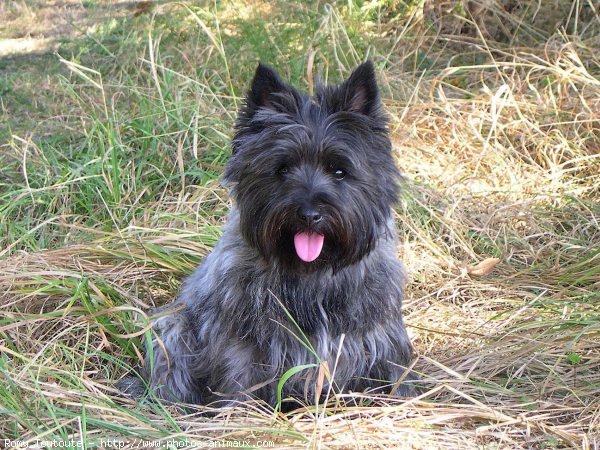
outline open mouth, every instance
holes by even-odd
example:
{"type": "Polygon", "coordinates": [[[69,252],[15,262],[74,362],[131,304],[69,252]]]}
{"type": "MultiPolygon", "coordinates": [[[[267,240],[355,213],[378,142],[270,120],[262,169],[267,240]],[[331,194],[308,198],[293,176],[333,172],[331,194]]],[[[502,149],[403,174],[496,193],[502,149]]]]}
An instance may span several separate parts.
{"type": "Polygon", "coordinates": [[[294,237],[294,242],[296,253],[301,260],[305,262],[311,262],[318,258],[322,251],[324,240],[324,236],[318,233],[309,231],[302,232],[298,232],[294,237]]]}

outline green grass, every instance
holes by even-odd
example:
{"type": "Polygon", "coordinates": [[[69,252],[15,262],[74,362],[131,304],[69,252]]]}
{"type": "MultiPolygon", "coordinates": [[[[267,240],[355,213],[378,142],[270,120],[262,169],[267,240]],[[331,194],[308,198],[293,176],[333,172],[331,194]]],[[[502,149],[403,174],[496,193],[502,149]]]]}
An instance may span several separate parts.
{"type": "Polygon", "coordinates": [[[271,440],[281,447],[340,448],[418,447],[427,448],[596,448],[600,443],[600,269],[600,130],[597,115],[600,95],[599,16],[586,2],[520,2],[512,10],[508,2],[418,2],[414,1],[262,2],[154,2],[151,11],[139,11],[133,2],[68,2],[69,11],[29,0],[0,4],[0,437],[19,440],[82,441],[90,449],[110,438],[136,446],[135,440],[202,442],[271,440]],[[218,180],[226,161],[236,112],[259,59],[274,66],[293,84],[310,91],[315,80],[340,81],[365,57],[375,61],[397,162],[405,178],[396,220],[402,245],[399,251],[409,272],[405,315],[417,353],[416,367],[428,389],[415,401],[353,397],[355,407],[335,392],[328,407],[309,407],[285,414],[253,401],[232,409],[201,408],[197,415],[149,398],[138,404],[115,396],[114,381],[140,365],[151,308],[173,300],[183,280],[215,245],[231,203],[218,180]],[[5,43],[16,46],[28,26],[34,41],[53,35],[37,52],[2,53],[5,43]],[[493,257],[501,259],[492,272],[477,277],[467,268],[493,257]]]}

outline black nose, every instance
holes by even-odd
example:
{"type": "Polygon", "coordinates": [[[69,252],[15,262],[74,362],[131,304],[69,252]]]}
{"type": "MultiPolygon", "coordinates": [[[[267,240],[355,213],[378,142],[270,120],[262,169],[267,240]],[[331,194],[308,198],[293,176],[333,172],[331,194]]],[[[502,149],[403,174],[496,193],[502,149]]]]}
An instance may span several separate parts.
{"type": "Polygon", "coordinates": [[[322,216],[318,211],[311,207],[301,207],[298,211],[298,217],[302,222],[308,226],[314,225],[322,220],[322,216]]]}

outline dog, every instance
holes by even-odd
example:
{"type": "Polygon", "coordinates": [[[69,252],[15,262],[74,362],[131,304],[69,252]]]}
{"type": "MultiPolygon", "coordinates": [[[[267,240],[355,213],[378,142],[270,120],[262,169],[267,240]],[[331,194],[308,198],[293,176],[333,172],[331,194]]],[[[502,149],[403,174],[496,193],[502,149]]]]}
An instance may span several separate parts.
{"type": "Polygon", "coordinates": [[[341,85],[317,85],[315,96],[307,96],[283,81],[273,68],[259,63],[243,107],[239,111],[232,143],[232,154],[222,178],[234,202],[222,235],[213,251],[184,283],[176,302],[156,314],[153,329],[155,336],[147,349],[143,373],[147,386],[161,399],[194,404],[206,404],[218,401],[235,402],[255,397],[276,406],[284,397],[312,403],[320,401],[331,388],[339,392],[385,391],[393,385],[396,395],[411,395],[409,366],[412,358],[412,349],[401,312],[406,273],[397,255],[392,209],[399,192],[399,170],[394,166],[386,116],[382,108],[373,64],[369,61],[359,65],[341,85]]]}

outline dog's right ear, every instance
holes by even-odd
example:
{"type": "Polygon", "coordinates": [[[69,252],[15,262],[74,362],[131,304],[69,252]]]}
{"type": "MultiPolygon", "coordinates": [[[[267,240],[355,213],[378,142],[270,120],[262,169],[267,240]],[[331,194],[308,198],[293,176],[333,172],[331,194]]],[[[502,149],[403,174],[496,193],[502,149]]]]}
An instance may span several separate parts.
{"type": "Polygon", "coordinates": [[[253,127],[258,125],[252,123],[252,121],[259,110],[264,109],[274,112],[286,111],[289,107],[289,98],[294,99],[294,92],[292,88],[282,81],[275,69],[263,63],[259,63],[253,78],[250,89],[247,94],[244,105],[239,111],[235,127],[236,131],[232,140],[232,157],[225,169],[223,177],[223,182],[225,185],[239,181],[239,166],[233,163],[240,148],[245,139],[253,134],[253,127]]]}
{"type": "Polygon", "coordinates": [[[247,107],[255,111],[262,107],[276,109],[277,99],[277,94],[288,92],[290,89],[280,78],[277,72],[271,67],[260,62],[255,73],[247,99],[247,107]]]}
{"type": "Polygon", "coordinates": [[[294,89],[282,81],[275,69],[263,63],[259,63],[252,81],[250,89],[247,94],[244,105],[239,111],[235,127],[236,131],[232,143],[232,152],[234,155],[238,152],[241,140],[247,135],[251,134],[252,122],[259,110],[265,110],[276,113],[281,112],[289,112],[297,109],[296,98],[298,95],[294,89]]]}

